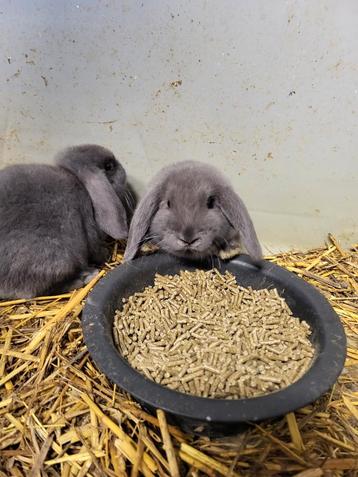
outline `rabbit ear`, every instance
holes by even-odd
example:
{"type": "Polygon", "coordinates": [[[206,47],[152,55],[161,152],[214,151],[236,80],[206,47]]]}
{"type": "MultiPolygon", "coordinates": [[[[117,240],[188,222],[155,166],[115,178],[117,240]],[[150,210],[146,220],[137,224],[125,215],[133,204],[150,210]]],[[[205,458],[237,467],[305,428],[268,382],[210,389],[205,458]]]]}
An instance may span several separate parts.
{"type": "Polygon", "coordinates": [[[154,187],[145,194],[139,204],[135,211],[131,222],[127,244],[124,255],[124,261],[129,261],[133,259],[138,251],[143,240],[150,226],[153,217],[158,209],[159,201],[159,187],[154,187]]]}
{"type": "Polygon", "coordinates": [[[254,260],[259,261],[262,259],[262,251],[251,219],[245,205],[241,199],[231,188],[227,186],[218,194],[218,204],[223,214],[231,224],[239,233],[241,241],[248,253],[254,260]]]}
{"type": "Polygon", "coordinates": [[[104,172],[95,171],[95,172],[86,171],[86,173],[81,178],[90,196],[94,208],[95,218],[96,221],[101,230],[114,239],[123,239],[127,237],[128,233],[128,229],[126,213],[124,206],[108,180],[104,172]]]}

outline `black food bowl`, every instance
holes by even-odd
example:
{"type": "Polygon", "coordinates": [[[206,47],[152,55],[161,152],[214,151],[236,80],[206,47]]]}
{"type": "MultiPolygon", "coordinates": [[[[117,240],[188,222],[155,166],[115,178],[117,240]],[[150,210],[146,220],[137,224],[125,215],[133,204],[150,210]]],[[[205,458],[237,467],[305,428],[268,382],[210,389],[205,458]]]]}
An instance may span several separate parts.
{"type": "Polygon", "coordinates": [[[333,385],[343,368],[346,354],[346,340],[343,328],[339,318],[325,298],[312,286],[288,271],[270,262],[265,262],[260,270],[253,265],[248,257],[244,255],[227,262],[215,259],[215,266],[223,273],[227,270],[235,276],[238,284],[245,287],[250,286],[255,289],[276,287],[280,295],[284,297],[295,316],[308,322],[312,330],[311,338],[316,350],[314,362],[309,370],[298,381],[284,389],[264,396],[237,400],[214,399],[197,397],[175,391],[151,381],[131,367],[116,348],[113,338],[112,329],[115,310],[122,306],[122,298],[126,298],[149,285],[153,285],[155,273],[166,274],[176,274],[181,270],[208,269],[212,268],[212,262],[193,263],[160,253],[139,258],[133,261],[119,266],[107,274],[94,288],[88,297],[82,315],[84,338],[90,354],[99,368],[110,380],[129,393],[149,411],[161,408],[168,413],[171,421],[188,430],[198,430],[215,434],[235,432],[243,428],[246,422],[253,422],[280,416],[304,406],[317,399],[333,385]]]}

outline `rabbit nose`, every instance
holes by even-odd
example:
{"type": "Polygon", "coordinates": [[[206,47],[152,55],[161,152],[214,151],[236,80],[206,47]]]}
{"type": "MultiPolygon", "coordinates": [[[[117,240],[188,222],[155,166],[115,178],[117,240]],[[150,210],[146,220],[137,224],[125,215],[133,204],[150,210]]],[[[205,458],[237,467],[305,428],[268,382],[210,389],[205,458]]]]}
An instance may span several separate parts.
{"type": "Polygon", "coordinates": [[[186,226],[182,232],[181,236],[178,237],[180,241],[184,243],[187,247],[188,246],[192,245],[198,241],[199,241],[199,237],[196,237],[194,234],[194,228],[190,225],[188,226],[186,226]]]}
{"type": "Polygon", "coordinates": [[[178,239],[186,245],[192,245],[198,241],[200,239],[197,237],[190,239],[187,238],[185,239],[181,237],[178,239]]]}

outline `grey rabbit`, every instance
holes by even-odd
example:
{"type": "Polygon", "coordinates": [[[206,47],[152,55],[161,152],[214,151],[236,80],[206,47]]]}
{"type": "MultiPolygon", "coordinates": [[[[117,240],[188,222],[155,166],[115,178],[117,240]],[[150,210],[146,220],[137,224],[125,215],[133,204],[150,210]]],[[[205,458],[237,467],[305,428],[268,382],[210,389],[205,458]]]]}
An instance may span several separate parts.
{"type": "Polygon", "coordinates": [[[7,167],[0,171],[0,298],[31,298],[41,294],[59,292],[81,286],[89,281],[97,271],[95,267],[104,262],[108,253],[105,243],[107,238],[122,239],[127,238],[130,212],[133,207],[126,181],[126,172],[110,150],[97,145],[81,145],[65,149],[55,159],[55,165],[35,164],[20,164],[7,167]]]}
{"type": "Polygon", "coordinates": [[[144,242],[150,239],[166,252],[178,256],[191,259],[199,259],[219,255],[221,251],[242,243],[256,265],[260,266],[262,251],[254,227],[244,203],[221,173],[213,167],[207,164],[195,161],[183,161],[163,168],[153,180],[134,213],[130,227],[127,245],[124,256],[125,262],[133,259],[144,242]]]}

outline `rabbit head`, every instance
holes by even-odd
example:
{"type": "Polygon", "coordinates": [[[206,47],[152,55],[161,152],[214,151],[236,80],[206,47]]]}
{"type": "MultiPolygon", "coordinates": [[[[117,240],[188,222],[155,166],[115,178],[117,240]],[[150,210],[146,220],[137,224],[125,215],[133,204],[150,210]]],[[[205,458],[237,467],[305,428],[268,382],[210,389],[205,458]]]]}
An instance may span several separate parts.
{"type": "Polygon", "coordinates": [[[262,257],[261,248],[254,228],[245,205],[219,171],[206,164],[194,161],[186,161],[174,164],[163,169],[154,180],[135,211],[130,228],[127,246],[124,257],[125,260],[131,260],[136,254],[140,246],[147,238],[158,244],[160,248],[173,255],[196,259],[218,254],[222,250],[238,241],[242,243],[251,257],[258,262],[262,257]]]}
{"type": "Polygon", "coordinates": [[[123,239],[127,237],[128,231],[128,218],[133,205],[128,192],[125,170],[117,160],[111,151],[103,147],[96,145],[81,145],[68,148],[61,152],[56,158],[57,165],[66,169],[73,173],[82,183],[86,189],[91,199],[93,205],[95,218],[96,222],[101,230],[114,239],[123,239]]]}

